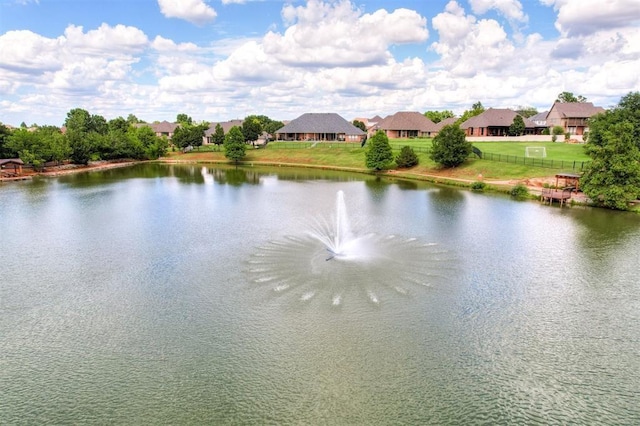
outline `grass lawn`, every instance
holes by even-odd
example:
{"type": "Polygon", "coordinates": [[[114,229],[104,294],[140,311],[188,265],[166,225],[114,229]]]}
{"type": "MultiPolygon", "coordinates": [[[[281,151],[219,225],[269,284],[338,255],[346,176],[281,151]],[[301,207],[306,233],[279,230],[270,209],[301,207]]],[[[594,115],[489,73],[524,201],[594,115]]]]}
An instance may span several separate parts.
{"type": "MultiPolygon", "coordinates": [[[[266,148],[257,149],[249,148],[243,163],[289,164],[303,166],[332,167],[365,171],[365,148],[360,147],[360,144],[344,143],[290,143],[270,142],[266,148]]],[[[440,176],[444,178],[476,180],[480,174],[486,180],[511,180],[554,176],[559,170],[526,165],[478,159],[472,156],[462,165],[453,169],[441,169],[429,158],[429,154],[423,148],[431,145],[431,139],[412,139],[408,140],[391,140],[395,155],[403,145],[413,146],[420,160],[420,164],[408,170],[395,170],[394,173],[411,177],[428,176],[440,176]]],[[[568,161],[582,161],[590,159],[584,154],[582,145],[558,143],[516,143],[490,142],[475,144],[483,151],[524,157],[525,146],[547,146],[547,159],[562,159],[568,161]]],[[[217,151],[211,147],[203,147],[185,154],[171,153],[169,158],[185,161],[207,161],[226,162],[223,149],[217,151]]]]}
{"type": "Polygon", "coordinates": [[[584,144],[571,144],[555,142],[473,142],[473,145],[484,152],[497,154],[510,155],[524,157],[526,147],[546,147],[546,160],[582,161],[590,161],[590,157],[584,153],[584,144]]]}

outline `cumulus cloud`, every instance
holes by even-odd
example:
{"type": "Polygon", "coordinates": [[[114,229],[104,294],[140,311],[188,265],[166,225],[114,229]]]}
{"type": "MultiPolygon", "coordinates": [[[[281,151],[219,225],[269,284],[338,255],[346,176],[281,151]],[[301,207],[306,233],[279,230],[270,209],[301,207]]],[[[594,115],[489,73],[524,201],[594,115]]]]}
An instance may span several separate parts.
{"type": "Polygon", "coordinates": [[[142,51],[148,44],[148,38],[142,31],[134,27],[121,25],[119,24],[113,27],[103,23],[99,28],[85,32],[82,26],[69,25],[65,30],[66,45],[68,48],[80,50],[92,53],[96,53],[103,54],[107,53],[116,54],[132,54],[142,51]]]}
{"type": "Polygon", "coordinates": [[[413,10],[398,9],[390,13],[382,9],[370,14],[364,14],[349,1],[327,2],[316,0],[311,0],[304,6],[285,5],[282,11],[283,20],[289,26],[284,33],[269,32],[264,38],[263,43],[265,52],[273,56],[283,63],[292,66],[315,66],[326,67],[349,66],[365,66],[385,63],[390,57],[389,47],[394,44],[421,43],[427,40],[428,34],[426,19],[413,10]]]}
{"type": "Polygon", "coordinates": [[[474,13],[482,15],[492,9],[497,11],[511,21],[526,22],[528,21],[528,16],[523,11],[522,4],[517,0],[468,0],[474,13]]]}
{"type": "Polygon", "coordinates": [[[559,32],[568,36],[587,35],[603,30],[626,27],[636,25],[640,22],[640,7],[637,0],[540,0],[544,5],[551,6],[559,13],[555,25],[559,32]]]}
{"type": "Polygon", "coordinates": [[[450,70],[455,75],[461,77],[472,77],[477,74],[479,70],[496,70],[504,66],[510,61],[515,50],[513,43],[509,40],[505,31],[496,20],[484,20],[477,21],[474,16],[466,15],[464,9],[455,1],[450,1],[447,5],[444,12],[439,14],[432,19],[433,28],[439,33],[439,41],[432,43],[431,48],[441,56],[440,65],[450,70]]]}
{"type": "Polygon", "coordinates": [[[158,0],[161,12],[165,16],[169,18],[175,18],[182,19],[197,25],[202,25],[213,20],[217,15],[216,11],[205,3],[203,0],[158,0]]]}

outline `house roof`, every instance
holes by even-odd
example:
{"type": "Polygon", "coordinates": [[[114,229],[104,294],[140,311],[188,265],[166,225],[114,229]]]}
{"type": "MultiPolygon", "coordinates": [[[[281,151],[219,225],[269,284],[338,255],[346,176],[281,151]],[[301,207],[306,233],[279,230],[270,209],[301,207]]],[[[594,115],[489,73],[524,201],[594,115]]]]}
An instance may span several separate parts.
{"type": "Polygon", "coordinates": [[[548,113],[548,111],[544,111],[529,117],[529,121],[530,120],[535,123],[536,122],[541,121],[539,122],[545,121],[548,113]]]}
{"type": "Polygon", "coordinates": [[[590,102],[580,102],[564,103],[556,101],[552,106],[551,110],[555,109],[560,116],[567,118],[589,118],[600,113],[606,112],[604,108],[595,106],[590,102]]]}
{"type": "Polygon", "coordinates": [[[21,159],[17,158],[12,158],[10,159],[0,159],[0,166],[7,164],[14,164],[23,165],[24,163],[21,159]]]}
{"type": "Polygon", "coordinates": [[[216,124],[220,124],[225,134],[227,134],[231,128],[235,126],[242,127],[244,120],[238,119],[222,122],[215,122],[211,123],[209,127],[205,132],[205,136],[210,136],[215,132],[216,124]]]}
{"type": "Polygon", "coordinates": [[[284,126],[276,132],[277,134],[298,133],[310,133],[314,134],[325,133],[332,133],[350,135],[365,135],[365,132],[355,126],[336,113],[305,113],[284,126]]]}
{"type": "MultiPolygon", "coordinates": [[[[471,127],[477,128],[498,127],[510,127],[514,119],[518,115],[515,111],[508,109],[499,109],[489,108],[482,113],[476,116],[470,118],[461,124],[461,129],[467,129],[471,127]]],[[[522,117],[526,128],[535,128],[536,124],[529,119],[522,117]]]]}
{"type": "Polygon", "coordinates": [[[455,117],[451,117],[444,119],[437,123],[435,123],[435,125],[436,131],[440,131],[444,126],[454,124],[457,120],[459,118],[455,117]]]}
{"type": "Polygon", "coordinates": [[[155,133],[174,133],[176,128],[179,126],[177,123],[170,123],[166,120],[161,122],[155,123],[137,123],[135,127],[142,127],[146,126],[151,128],[155,133]]]}
{"type": "Polygon", "coordinates": [[[428,118],[419,112],[414,112],[404,111],[388,116],[379,122],[377,127],[384,130],[411,130],[425,132],[433,132],[437,131],[436,125],[428,118]]]}

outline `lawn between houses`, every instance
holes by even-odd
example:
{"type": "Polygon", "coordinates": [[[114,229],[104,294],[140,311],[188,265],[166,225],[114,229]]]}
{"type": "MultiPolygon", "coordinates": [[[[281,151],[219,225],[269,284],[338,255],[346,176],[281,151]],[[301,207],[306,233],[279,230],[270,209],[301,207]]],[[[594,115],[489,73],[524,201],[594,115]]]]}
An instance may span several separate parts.
{"type": "MultiPolygon", "coordinates": [[[[472,156],[460,166],[452,169],[442,169],[429,158],[428,151],[431,145],[431,139],[390,140],[396,156],[402,146],[407,145],[413,147],[420,160],[420,164],[410,169],[393,169],[388,172],[405,176],[433,180],[438,178],[474,181],[482,179],[486,181],[515,181],[536,178],[549,178],[561,170],[480,159],[472,156]]],[[[300,166],[335,168],[357,171],[366,171],[365,162],[366,146],[361,148],[360,144],[342,143],[287,143],[271,142],[264,148],[256,149],[248,148],[243,164],[259,163],[264,164],[286,164],[300,166]]],[[[546,160],[588,161],[589,157],[585,154],[583,145],[547,142],[483,142],[472,144],[485,152],[523,157],[527,146],[545,146],[547,154],[546,160]]],[[[173,152],[168,155],[170,160],[197,162],[202,161],[227,162],[222,147],[217,151],[210,145],[185,154],[173,152]]]]}

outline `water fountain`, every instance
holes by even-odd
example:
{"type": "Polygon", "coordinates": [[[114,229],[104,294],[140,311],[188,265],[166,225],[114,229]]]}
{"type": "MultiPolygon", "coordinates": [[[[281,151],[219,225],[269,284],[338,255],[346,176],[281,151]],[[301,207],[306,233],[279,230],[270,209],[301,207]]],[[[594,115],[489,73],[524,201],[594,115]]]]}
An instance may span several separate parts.
{"type": "Polygon", "coordinates": [[[337,191],[335,210],[330,214],[316,219],[302,235],[288,235],[281,239],[271,241],[259,248],[249,261],[248,271],[251,282],[261,288],[268,288],[271,295],[287,298],[295,302],[308,303],[314,300],[324,300],[334,307],[340,307],[345,303],[359,303],[363,301],[370,305],[378,306],[384,301],[397,296],[408,298],[437,284],[445,282],[449,270],[454,267],[450,253],[435,243],[426,243],[417,238],[412,238],[363,232],[353,229],[348,215],[343,191],[337,191]]]}

